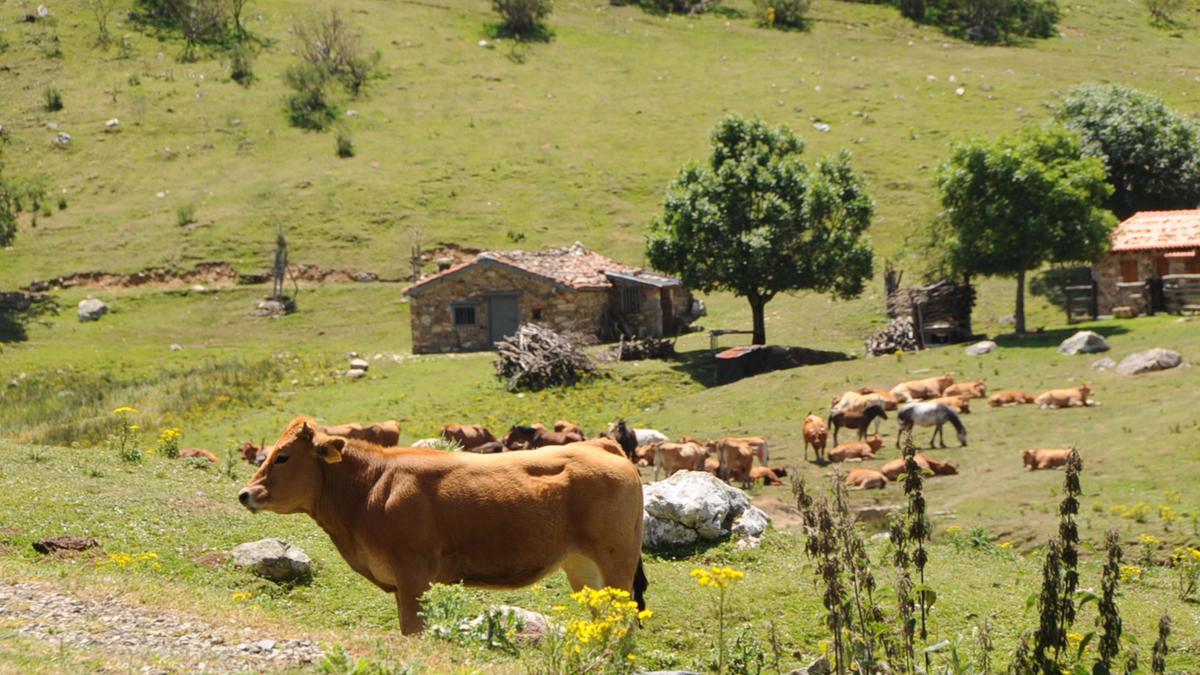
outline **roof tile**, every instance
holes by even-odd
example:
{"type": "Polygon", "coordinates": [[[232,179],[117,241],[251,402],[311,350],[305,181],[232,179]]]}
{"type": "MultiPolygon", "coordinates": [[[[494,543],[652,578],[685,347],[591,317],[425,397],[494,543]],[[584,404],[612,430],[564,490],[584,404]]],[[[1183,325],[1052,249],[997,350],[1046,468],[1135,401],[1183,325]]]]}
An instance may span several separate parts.
{"type": "Polygon", "coordinates": [[[1113,233],[1111,250],[1114,252],[1186,248],[1200,246],[1200,209],[1187,210],[1138,212],[1120,224],[1113,233]]]}

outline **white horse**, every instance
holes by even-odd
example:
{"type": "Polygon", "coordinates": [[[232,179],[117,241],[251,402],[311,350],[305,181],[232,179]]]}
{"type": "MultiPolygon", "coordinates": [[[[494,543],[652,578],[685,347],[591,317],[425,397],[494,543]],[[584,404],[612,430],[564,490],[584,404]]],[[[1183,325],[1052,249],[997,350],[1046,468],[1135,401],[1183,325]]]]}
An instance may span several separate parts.
{"type": "Polygon", "coordinates": [[[901,407],[898,414],[900,428],[896,441],[896,446],[900,448],[900,439],[906,433],[911,437],[915,425],[936,427],[930,442],[930,448],[934,447],[934,439],[939,440],[942,448],[947,447],[944,440],[943,424],[950,422],[956,429],[958,439],[962,447],[967,447],[967,430],[956,413],[948,406],[942,403],[926,402],[919,402],[906,405],[901,407]]]}
{"type": "Polygon", "coordinates": [[[659,442],[668,442],[670,438],[658,431],[653,429],[633,428],[633,431],[637,439],[637,447],[659,442]]]}

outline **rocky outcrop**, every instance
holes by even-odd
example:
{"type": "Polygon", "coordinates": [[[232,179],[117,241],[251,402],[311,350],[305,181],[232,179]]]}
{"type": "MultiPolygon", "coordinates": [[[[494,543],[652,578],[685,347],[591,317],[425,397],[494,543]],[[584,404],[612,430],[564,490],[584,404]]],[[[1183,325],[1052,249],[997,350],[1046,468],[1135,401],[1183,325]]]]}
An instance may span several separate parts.
{"type": "Polygon", "coordinates": [[[655,549],[694,544],[703,541],[720,541],[733,535],[745,546],[755,546],[767,529],[769,518],[763,511],[753,506],[744,492],[725,483],[705,472],[689,471],[677,473],[665,480],[644,487],[644,548],[655,549]]]}

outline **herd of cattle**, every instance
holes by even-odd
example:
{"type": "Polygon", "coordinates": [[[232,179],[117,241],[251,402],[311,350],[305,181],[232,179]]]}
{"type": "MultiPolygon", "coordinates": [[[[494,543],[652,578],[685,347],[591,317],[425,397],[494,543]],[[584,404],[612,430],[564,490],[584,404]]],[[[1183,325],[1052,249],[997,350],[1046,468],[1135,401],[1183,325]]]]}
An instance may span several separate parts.
{"type": "MultiPolygon", "coordinates": [[[[961,416],[970,413],[971,400],[985,399],[992,408],[1034,404],[1042,408],[1062,408],[1094,405],[1090,385],[1051,390],[1037,396],[1018,390],[997,391],[989,397],[985,380],[957,384],[951,374],[906,382],[889,389],[865,387],[833,398],[827,419],[809,412],[803,423],[804,460],[812,446],[817,464],[870,461],[876,459],[883,444],[878,427],[894,410],[899,423],[896,446],[912,435],[916,426],[934,427],[929,447],[946,447],[942,429],[946,423],[954,427],[960,446],[967,446],[968,434],[961,416]],[[857,440],[839,445],[839,431],[843,428],[856,430],[857,440]]],[[[550,429],[541,424],[515,425],[499,439],[482,424],[445,424],[438,437],[422,439],[410,445],[418,448],[455,447],[470,453],[489,454],[584,444],[621,456],[642,467],[653,467],[654,480],[682,471],[703,471],[746,487],[760,479],[765,485],[781,485],[787,468],[769,466],[769,445],[763,437],[728,437],[705,441],[686,435],[674,442],[657,430],[630,427],[621,419],[590,439],[578,424],[559,419],[550,429]]],[[[323,434],[364,441],[385,448],[400,445],[400,422],[388,421],[370,425],[350,424],[320,427],[323,434]]],[[[853,469],[844,476],[845,483],[854,489],[879,489],[904,474],[904,459],[896,458],[875,469],[853,469]]],[[[1023,464],[1031,470],[1055,468],[1065,465],[1070,449],[1036,449],[1023,452],[1023,464]]],[[[914,459],[926,474],[936,476],[958,474],[956,465],[920,453],[914,459]]],[[[250,464],[260,465],[271,448],[246,442],[240,451],[250,464]]]]}

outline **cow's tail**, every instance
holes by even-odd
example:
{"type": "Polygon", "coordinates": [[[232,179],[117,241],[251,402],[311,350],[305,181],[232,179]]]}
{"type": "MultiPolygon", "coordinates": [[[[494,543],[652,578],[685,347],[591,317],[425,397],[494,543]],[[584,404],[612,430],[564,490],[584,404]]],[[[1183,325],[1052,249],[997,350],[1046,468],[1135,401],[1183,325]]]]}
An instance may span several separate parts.
{"type": "Polygon", "coordinates": [[[649,583],[644,571],[643,562],[640,555],[637,566],[633,586],[633,595],[636,602],[638,610],[641,611],[646,608],[645,593],[648,588],[649,583]]]}

